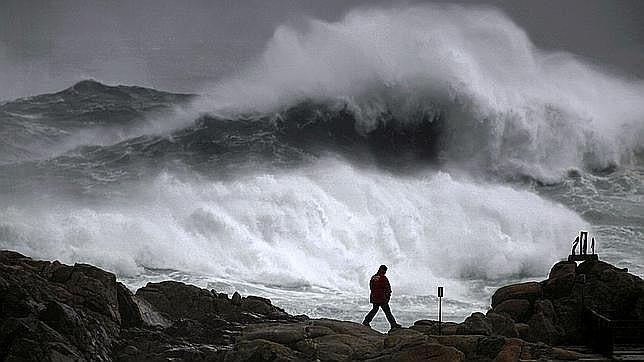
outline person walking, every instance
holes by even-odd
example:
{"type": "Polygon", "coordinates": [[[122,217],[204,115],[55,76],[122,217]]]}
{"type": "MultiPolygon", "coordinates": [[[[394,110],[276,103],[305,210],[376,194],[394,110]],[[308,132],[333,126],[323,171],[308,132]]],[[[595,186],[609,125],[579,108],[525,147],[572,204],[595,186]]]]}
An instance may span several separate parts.
{"type": "Polygon", "coordinates": [[[379,268],[377,273],[370,278],[370,301],[373,305],[372,310],[366,315],[362,324],[366,326],[370,327],[370,323],[380,308],[384,311],[386,317],[392,329],[403,327],[399,324],[398,324],[392,314],[389,306],[389,302],[391,294],[391,287],[387,277],[385,275],[387,271],[387,266],[381,265],[379,268]]]}

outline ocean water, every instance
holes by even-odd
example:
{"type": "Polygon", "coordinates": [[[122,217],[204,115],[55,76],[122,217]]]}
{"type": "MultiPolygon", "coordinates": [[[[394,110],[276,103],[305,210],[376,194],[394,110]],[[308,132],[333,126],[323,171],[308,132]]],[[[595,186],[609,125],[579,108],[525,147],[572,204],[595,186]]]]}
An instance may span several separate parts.
{"type": "MultiPolygon", "coordinates": [[[[513,282],[544,279],[551,265],[569,254],[572,241],[582,228],[595,237],[600,258],[643,276],[644,244],[644,83],[604,71],[569,54],[547,52],[536,48],[519,26],[494,9],[434,6],[354,10],[336,24],[313,20],[300,28],[279,26],[260,57],[251,67],[190,96],[131,86],[112,86],[86,80],[59,92],[4,102],[0,107],[0,248],[16,250],[36,258],[91,263],[112,271],[133,290],[151,281],[174,279],[225,292],[267,296],[290,313],[361,321],[368,310],[368,280],[381,264],[387,264],[393,289],[392,310],[402,324],[438,316],[437,286],[445,286],[444,320],[459,321],[474,311],[486,311],[494,288],[513,282]]],[[[373,322],[377,329],[387,330],[383,314],[373,322]]]]}

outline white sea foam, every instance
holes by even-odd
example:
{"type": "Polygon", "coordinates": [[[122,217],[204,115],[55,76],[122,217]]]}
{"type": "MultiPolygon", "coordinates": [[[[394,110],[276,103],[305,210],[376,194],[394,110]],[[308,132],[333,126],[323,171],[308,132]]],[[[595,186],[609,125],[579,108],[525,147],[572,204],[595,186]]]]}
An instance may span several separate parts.
{"type": "Polygon", "coordinates": [[[100,206],[76,205],[60,202],[50,207],[38,202],[38,207],[14,206],[0,210],[0,248],[16,249],[34,257],[90,262],[125,275],[136,275],[142,266],[174,269],[287,288],[321,287],[346,292],[363,290],[374,268],[381,263],[390,265],[399,291],[416,294],[428,291],[427,280],[494,279],[544,274],[553,261],[566,254],[570,237],[587,224],[571,211],[529,192],[505,186],[486,185],[453,178],[448,173],[427,171],[415,176],[397,176],[353,167],[339,160],[328,159],[313,166],[276,174],[248,175],[232,181],[187,181],[166,173],[152,182],[125,191],[125,197],[103,202],[100,206]]]}

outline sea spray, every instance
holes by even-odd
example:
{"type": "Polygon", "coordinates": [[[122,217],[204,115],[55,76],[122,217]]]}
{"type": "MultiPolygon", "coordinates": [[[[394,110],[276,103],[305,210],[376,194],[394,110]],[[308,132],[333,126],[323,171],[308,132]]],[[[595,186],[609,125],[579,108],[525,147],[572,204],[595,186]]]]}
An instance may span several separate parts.
{"type": "Polygon", "coordinates": [[[386,263],[401,277],[397,287],[404,292],[431,292],[427,277],[458,279],[500,279],[522,276],[540,276],[555,259],[567,253],[569,236],[588,225],[571,211],[531,193],[506,186],[489,185],[455,178],[444,172],[425,171],[413,176],[400,176],[352,166],[338,159],[326,159],[312,166],[281,173],[249,175],[230,181],[187,181],[167,173],[98,205],[79,206],[62,201],[45,208],[14,207],[2,211],[2,248],[18,248],[39,257],[61,258],[65,261],[88,261],[125,275],[138,273],[143,266],[205,273],[258,283],[288,287],[312,285],[347,292],[362,290],[375,264],[386,263]]]}
{"type": "Polygon", "coordinates": [[[206,112],[272,112],[295,105],[305,99],[348,103],[360,118],[360,128],[367,132],[378,125],[378,116],[384,112],[403,123],[420,119],[412,115],[439,109],[448,115],[445,156],[469,167],[490,168],[506,175],[525,175],[555,183],[571,168],[600,169],[613,165],[629,165],[636,162],[635,155],[644,143],[644,83],[604,72],[570,54],[544,51],[535,47],[524,31],[498,10],[490,8],[432,5],[381,9],[356,9],[337,22],[311,20],[302,27],[283,25],[278,28],[258,61],[239,75],[213,85],[194,106],[206,112]]]}

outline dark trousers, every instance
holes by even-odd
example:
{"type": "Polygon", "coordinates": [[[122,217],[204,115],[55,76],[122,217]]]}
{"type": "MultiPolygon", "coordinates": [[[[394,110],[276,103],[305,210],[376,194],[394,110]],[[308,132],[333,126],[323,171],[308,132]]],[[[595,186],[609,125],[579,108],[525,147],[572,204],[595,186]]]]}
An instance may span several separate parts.
{"type": "Polygon", "coordinates": [[[391,312],[391,311],[387,301],[386,303],[379,304],[377,303],[373,303],[373,307],[371,311],[366,315],[363,323],[370,323],[380,308],[384,311],[384,312],[388,321],[392,327],[396,325],[397,324],[395,319],[391,312]]]}

